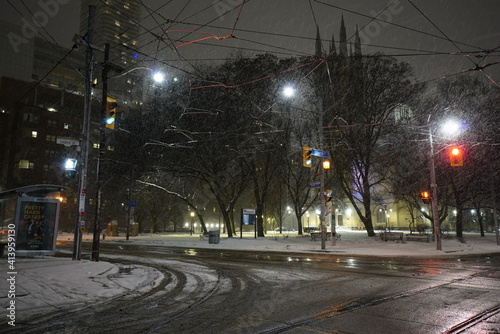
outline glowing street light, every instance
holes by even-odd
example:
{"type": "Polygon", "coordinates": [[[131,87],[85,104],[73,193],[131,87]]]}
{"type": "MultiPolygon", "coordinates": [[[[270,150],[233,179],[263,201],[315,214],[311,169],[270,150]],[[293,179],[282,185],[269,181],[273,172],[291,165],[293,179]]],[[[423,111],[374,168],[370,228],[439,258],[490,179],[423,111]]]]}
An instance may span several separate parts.
{"type": "Polygon", "coordinates": [[[157,83],[162,83],[165,79],[165,75],[161,72],[155,72],[153,75],[153,80],[157,83]]]}
{"type": "Polygon", "coordinates": [[[283,95],[288,98],[294,96],[295,92],[295,89],[294,88],[290,86],[286,86],[283,90],[283,95]]]}
{"type": "Polygon", "coordinates": [[[68,170],[76,170],[77,160],[75,159],[67,159],[65,163],[65,169],[68,170]]]}
{"type": "Polygon", "coordinates": [[[449,120],[443,124],[441,128],[442,132],[447,135],[453,136],[459,133],[460,129],[460,123],[455,120],[449,120]]]}

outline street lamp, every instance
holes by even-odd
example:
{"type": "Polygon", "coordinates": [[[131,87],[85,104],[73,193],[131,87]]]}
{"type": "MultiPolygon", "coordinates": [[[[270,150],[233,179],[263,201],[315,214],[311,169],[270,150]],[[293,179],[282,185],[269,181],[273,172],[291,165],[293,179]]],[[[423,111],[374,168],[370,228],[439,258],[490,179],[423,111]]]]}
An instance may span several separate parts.
{"type": "Polygon", "coordinates": [[[75,159],[67,159],[65,162],[64,169],[65,167],[65,175],[66,179],[71,180],[75,178],[77,170],[76,171],[77,165],[77,160],[75,159]]]}
{"type": "Polygon", "coordinates": [[[193,233],[194,223],[194,219],[195,213],[191,211],[190,213],[191,219],[190,235],[194,234],[193,233]]]}
{"type": "MultiPolygon", "coordinates": [[[[441,236],[440,229],[439,219],[437,187],[436,180],[435,161],[432,128],[430,124],[429,125],[430,156],[430,175],[431,199],[431,203],[433,223],[433,227],[436,243],[436,250],[442,250],[441,236]]],[[[448,135],[455,135],[460,128],[459,123],[453,120],[449,120],[443,124],[442,128],[442,132],[448,135]]],[[[430,120],[430,116],[429,114],[428,123],[430,120]]]]}
{"type": "Polygon", "coordinates": [[[454,136],[459,132],[460,128],[460,124],[458,121],[454,120],[448,120],[442,125],[441,129],[443,133],[447,135],[454,136]]]}
{"type": "Polygon", "coordinates": [[[162,83],[165,79],[165,75],[161,72],[158,71],[154,73],[152,77],[155,82],[158,83],[162,83]]]}
{"type": "Polygon", "coordinates": [[[295,92],[295,89],[291,86],[287,85],[289,86],[285,86],[283,90],[283,95],[288,98],[294,96],[295,92]]]}

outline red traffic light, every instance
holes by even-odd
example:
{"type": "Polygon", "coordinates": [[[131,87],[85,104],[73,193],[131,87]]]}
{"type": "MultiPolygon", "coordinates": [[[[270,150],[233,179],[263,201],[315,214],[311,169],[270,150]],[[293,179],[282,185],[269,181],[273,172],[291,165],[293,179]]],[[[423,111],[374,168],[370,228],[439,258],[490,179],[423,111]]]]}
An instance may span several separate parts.
{"type": "Polygon", "coordinates": [[[450,166],[455,166],[453,167],[459,166],[463,166],[464,161],[463,154],[463,148],[459,146],[454,146],[450,148],[449,152],[450,166]]]}

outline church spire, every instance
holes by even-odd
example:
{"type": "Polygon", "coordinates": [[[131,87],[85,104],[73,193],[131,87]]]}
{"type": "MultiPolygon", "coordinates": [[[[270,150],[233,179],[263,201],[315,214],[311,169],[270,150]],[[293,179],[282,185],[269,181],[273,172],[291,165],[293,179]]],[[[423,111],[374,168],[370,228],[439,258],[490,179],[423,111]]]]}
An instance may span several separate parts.
{"type": "Polygon", "coordinates": [[[336,55],[336,48],[334,34],[332,34],[332,38],[330,43],[329,52],[330,55],[336,55]]]}
{"type": "Polygon", "coordinates": [[[342,13],[341,19],[340,36],[339,41],[340,45],[340,49],[339,51],[340,55],[346,57],[348,56],[347,37],[345,25],[343,15],[342,13]]]}
{"type": "Polygon", "coordinates": [[[358,27],[356,24],[355,41],[355,47],[354,56],[357,57],[361,57],[362,53],[361,52],[361,42],[358,29],[358,27]]]}
{"type": "Polygon", "coordinates": [[[323,56],[322,45],[321,37],[320,36],[319,28],[317,25],[317,30],[315,46],[315,56],[319,58],[323,56]]]}

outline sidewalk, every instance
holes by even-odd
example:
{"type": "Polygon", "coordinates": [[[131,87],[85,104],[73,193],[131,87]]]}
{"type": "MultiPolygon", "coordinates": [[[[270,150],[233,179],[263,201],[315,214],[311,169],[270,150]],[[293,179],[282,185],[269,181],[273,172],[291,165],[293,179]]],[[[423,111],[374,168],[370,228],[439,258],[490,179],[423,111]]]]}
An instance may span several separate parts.
{"type": "MultiPolygon", "coordinates": [[[[140,265],[118,265],[103,261],[97,262],[90,261],[90,245],[92,241],[92,234],[82,236],[84,241],[81,261],[73,261],[68,258],[45,257],[29,258],[16,258],[14,270],[8,269],[7,257],[1,258],[0,286],[2,307],[5,313],[0,322],[0,329],[13,320],[20,322],[28,317],[39,316],[68,307],[73,310],[123,295],[141,294],[150,290],[163,279],[163,274],[154,268],[140,265]],[[8,309],[14,300],[15,310],[8,309]]],[[[220,249],[266,252],[299,252],[320,254],[395,257],[454,257],[467,255],[500,253],[500,246],[496,244],[495,234],[489,234],[483,238],[474,233],[465,235],[466,243],[460,243],[455,238],[442,240],[443,251],[437,251],[435,243],[416,242],[410,241],[404,243],[392,241],[384,242],[378,237],[368,237],[364,231],[339,230],[341,237],[334,246],[327,240],[325,249],[321,249],[321,240],[311,241],[310,236],[299,236],[295,233],[284,234],[270,233],[264,238],[254,238],[254,233],[245,233],[241,239],[239,237],[228,238],[222,234],[219,244],[210,244],[208,238],[202,240],[198,234],[145,234],[125,240],[124,236],[106,238],[102,243],[119,246],[124,243],[163,245],[173,247],[220,249]]],[[[61,234],[58,241],[72,241],[72,234],[61,234]]]]}
{"type": "MultiPolygon", "coordinates": [[[[321,249],[321,242],[318,237],[316,241],[312,241],[309,235],[300,236],[295,232],[289,232],[281,234],[274,232],[267,233],[265,237],[255,238],[253,232],[245,232],[242,239],[239,235],[231,238],[221,234],[219,244],[210,244],[207,236],[202,240],[197,233],[192,235],[179,233],[142,234],[136,237],[131,237],[126,241],[125,236],[109,237],[100,241],[106,243],[118,243],[125,242],[141,244],[151,244],[175,247],[194,248],[226,249],[256,251],[332,253],[346,255],[376,256],[391,257],[436,257],[457,256],[469,254],[477,254],[500,253],[500,245],[496,245],[496,237],[493,233],[489,233],[485,237],[481,237],[477,234],[464,234],[465,243],[461,243],[452,234],[442,239],[442,250],[438,252],[435,242],[408,241],[405,243],[393,241],[383,242],[379,236],[373,237],[368,237],[366,231],[355,231],[339,229],[340,239],[335,241],[334,246],[329,239],[325,244],[325,249],[321,249]]],[[[69,234],[60,236],[60,240],[72,240],[73,236],[69,234]]],[[[92,242],[92,235],[84,235],[83,240],[92,242]]]]}

